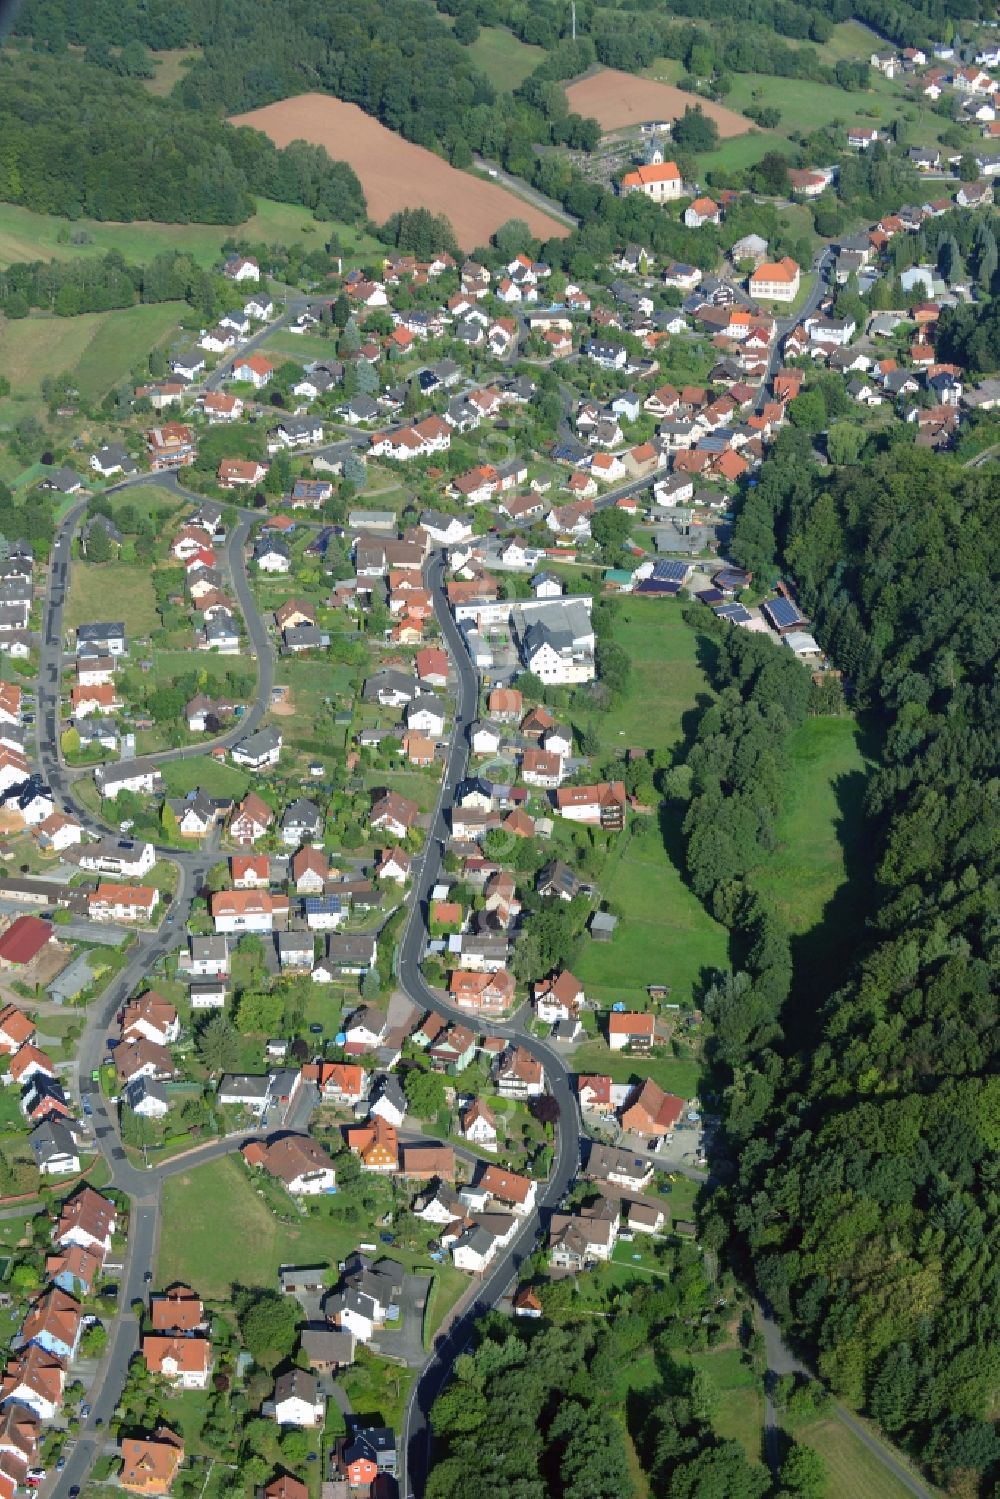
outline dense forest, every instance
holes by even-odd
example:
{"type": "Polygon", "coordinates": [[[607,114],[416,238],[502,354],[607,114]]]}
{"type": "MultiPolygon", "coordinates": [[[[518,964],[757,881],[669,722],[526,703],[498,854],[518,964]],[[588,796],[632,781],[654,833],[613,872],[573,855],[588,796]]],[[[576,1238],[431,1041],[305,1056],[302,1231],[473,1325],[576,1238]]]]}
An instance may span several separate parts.
{"type": "Polygon", "coordinates": [[[189,110],[150,95],[139,83],[119,77],[112,83],[105,72],[69,55],[22,54],[6,50],[0,57],[0,200],[73,219],[86,215],[100,220],[150,220],[239,224],[255,212],[254,194],[309,206],[319,218],[353,221],[365,214],[364,194],[351,167],[330,159],[324,149],[299,142],[279,151],[261,132],[234,128],[204,111],[189,110]]]}
{"type": "MultiPolygon", "coordinates": [[[[710,1285],[701,1254],[691,1247],[663,1245],[663,1274],[613,1291],[609,1312],[595,1314],[571,1279],[536,1286],[548,1314],[558,1319],[551,1325],[526,1325],[493,1313],[480,1323],[476,1349],[457,1358],[454,1378],[431,1408],[435,1461],[426,1490],[427,1499],[448,1499],[480,1493],[503,1499],[630,1499],[637,1493],[629,1447],[648,1480],[648,1491],[666,1499],[762,1499],[776,1492],[765,1468],[750,1463],[738,1442],[721,1439],[712,1425],[714,1390],[711,1378],[688,1362],[688,1355],[715,1346],[725,1335],[717,1286],[710,1285]],[[658,1378],[641,1395],[627,1394],[629,1366],[645,1354],[652,1354],[658,1378]]],[[[782,1454],[782,1496],[821,1493],[795,1484],[795,1474],[806,1466],[817,1477],[815,1454],[792,1442],[782,1454]]]]}
{"type": "Polygon", "coordinates": [[[1000,1238],[997,1183],[1000,1107],[997,1046],[998,864],[997,748],[1000,714],[995,674],[1000,628],[992,600],[998,572],[993,548],[1000,478],[897,443],[870,455],[864,469],[811,470],[801,432],[783,436],[737,521],[733,553],[760,577],[790,574],[822,641],[847,676],[854,698],[884,725],[883,763],[870,780],[866,815],[879,849],[873,905],[865,929],[843,934],[857,956],[851,981],[797,1023],[811,1025],[811,1043],[799,1058],[783,1053],[777,1028],[754,1035],[732,1061],[728,1131],[739,1179],[712,1199],[708,1234],[738,1244],[746,1271],[771,1301],[787,1330],[810,1350],[835,1393],[869,1412],[956,1494],[979,1495],[1000,1476],[1000,1440],[990,1419],[1000,1374],[1000,1238]]]}

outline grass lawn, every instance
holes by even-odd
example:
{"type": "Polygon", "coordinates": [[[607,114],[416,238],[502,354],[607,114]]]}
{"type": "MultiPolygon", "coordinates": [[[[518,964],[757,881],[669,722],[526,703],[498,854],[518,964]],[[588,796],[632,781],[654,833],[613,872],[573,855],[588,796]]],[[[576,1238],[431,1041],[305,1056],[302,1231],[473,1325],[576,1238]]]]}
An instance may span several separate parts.
{"type": "MultiPolygon", "coordinates": [[[[794,149],[792,143],[776,132],[764,131],[754,128],[746,134],[725,140],[713,151],[697,155],[698,173],[703,174],[714,169],[727,172],[741,171],[754,165],[770,151],[781,151],[791,155],[794,149]]],[[[733,104],[727,99],[727,107],[741,108],[733,104]]]]}
{"type": "Polygon", "coordinates": [[[475,66],[490,79],[498,91],[513,91],[544,60],[546,53],[542,47],[524,43],[504,28],[485,27],[481,29],[478,39],[467,48],[475,66]]]}
{"type": "Polygon", "coordinates": [[[166,1285],[178,1279],[197,1286],[207,1300],[228,1300],[233,1284],[275,1287],[279,1265],[291,1263],[335,1263],[357,1245],[359,1227],[334,1223],[326,1217],[304,1217],[294,1225],[280,1223],[258,1197],[236,1159],[222,1158],[167,1180],[164,1186],[163,1228],[157,1271],[158,1283],[166,1285]],[[234,1232],[219,1231],[222,1224],[229,1224],[234,1232]]]}
{"type": "MultiPolygon", "coordinates": [[[[822,128],[838,118],[847,126],[863,122],[872,108],[880,108],[882,121],[887,122],[897,114],[901,101],[891,83],[887,91],[876,84],[869,90],[849,93],[833,85],[820,83],[810,79],[780,79],[766,74],[733,74],[733,87],[725,102],[727,107],[740,111],[753,104],[775,104],[782,114],[778,132],[786,135],[796,131],[807,132],[822,128]]],[[[777,143],[773,137],[766,136],[772,149],[777,143]]],[[[698,158],[700,164],[709,158],[698,158]]]]}
{"type": "Polygon", "coordinates": [[[177,325],[181,309],[177,303],[162,303],[72,317],[57,317],[39,313],[20,320],[5,320],[0,327],[0,360],[16,397],[38,400],[43,375],[65,372],[76,374],[82,395],[89,400],[99,399],[177,325]]]}
{"type": "Polygon", "coordinates": [[[828,41],[818,46],[817,50],[824,62],[834,62],[845,59],[850,60],[868,59],[874,50],[879,50],[882,44],[875,35],[859,22],[852,20],[836,24],[828,41]]]}
{"type": "MultiPolygon", "coordinates": [[[[336,1277],[336,1265],[364,1239],[377,1237],[370,1217],[352,1223],[324,1212],[327,1200],[320,1201],[320,1211],[299,1216],[274,1182],[262,1182],[265,1197],[260,1197],[237,1158],[227,1156],[168,1179],[164,1186],[164,1213],[156,1282],[166,1285],[177,1279],[196,1285],[208,1301],[229,1301],[233,1284],[275,1287],[278,1269],[283,1264],[322,1264],[332,1267],[331,1283],[336,1277]],[[282,1215],[293,1221],[280,1221],[267,1205],[267,1198],[281,1204],[282,1215]],[[231,1226],[232,1232],[220,1231],[220,1224],[231,1226]]],[[[454,1302],[466,1283],[460,1272],[434,1269],[441,1277],[431,1312],[436,1325],[454,1302]]],[[[395,1246],[389,1251],[407,1270],[430,1267],[425,1253],[395,1246]]],[[[388,1203],[380,1196],[379,1215],[388,1203]]]]}
{"type": "MultiPolygon", "coordinates": [[[[694,1060],[681,1058],[648,1058],[623,1056],[619,1053],[612,1054],[602,1040],[583,1042],[573,1050],[573,1070],[578,1073],[610,1075],[615,1082],[625,1083],[633,1079],[651,1077],[665,1090],[686,1098],[692,1097],[697,1093],[702,1072],[701,1064],[694,1060]]],[[[575,966],[574,971],[579,974],[579,967],[575,966]]]]}
{"type": "Polygon", "coordinates": [[[752,1462],[762,1462],[764,1404],[762,1393],[751,1369],[746,1366],[738,1349],[723,1348],[689,1356],[690,1363],[707,1375],[715,1392],[716,1400],[712,1423],[720,1438],[738,1441],[752,1462]]]}
{"type": "Polygon", "coordinates": [[[679,59],[661,57],[654,60],[652,64],[641,72],[640,76],[650,78],[676,87],[686,75],[686,70],[679,59]]]}
{"type": "Polygon", "coordinates": [[[76,560],[71,563],[70,587],[65,620],[66,626],[71,629],[82,623],[111,619],[123,620],[127,635],[132,638],[149,635],[158,625],[154,590],[148,568],[119,562],[99,564],[76,560]]]}
{"type": "Polygon", "coordinates": [[[326,338],[321,335],[308,333],[296,334],[284,329],[279,329],[266,339],[263,349],[269,357],[276,357],[279,363],[283,359],[300,364],[309,361],[336,357],[336,338],[326,338]]]}
{"type": "Polygon", "coordinates": [[[794,937],[798,981],[803,990],[843,961],[843,931],[858,929],[865,918],[871,861],[863,804],[867,773],[865,732],[852,717],[811,718],[791,736],[784,805],[776,826],[778,848],[752,876],[753,885],[769,899],[794,937]]]}
{"type": "Polygon", "coordinates": [[[0,1247],[7,1250],[15,1248],[23,1237],[27,1235],[30,1222],[38,1211],[38,1203],[25,1205],[23,1215],[7,1218],[0,1220],[0,1247]]]}
{"type": "Polygon", "coordinates": [[[401,1423],[403,1410],[414,1373],[398,1365],[386,1362],[369,1353],[363,1346],[358,1346],[355,1365],[338,1378],[350,1397],[354,1412],[360,1415],[378,1418],[378,1424],[386,1424],[398,1428],[401,1423]]]}
{"type": "Polygon", "coordinates": [[[128,505],[144,515],[154,512],[168,511],[174,516],[187,507],[168,492],[151,484],[138,484],[124,491],[104,496],[113,513],[128,505]]]}
{"type": "Polygon", "coordinates": [[[676,744],[690,726],[684,716],[705,705],[714,696],[698,659],[699,644],[709,638],[700,636],[683,621],[681,604],[671,600],[652,601],[627,597],[615,615],[614,639],[627,653],[632,663],[631,690],[626,700],[612,712],[595,718],[593,726],[599,736],[603,755],[621,753],[632,746],[658,750],[676,744]]]}
{"type": "Polygon", "coordinates": [[[17,1090],[11,1087],[4,1087],[0,1093],[0,1132],[5,1134],[12,1131],[22,1133],[26,1132],[26,1122],[19,1106],[19,1096],[17,1090]]]}
{"type": "MultiPolygon", "coordinates": [[[[669,810],[662,826],[655,817],[611,858],[598,880],[602,895],[620,905],[627,914],[611,943],[584,942],[573,968],[594,998],[608,1002],[643,999],[648,983],[670,984],[675,1001],[689,998],[704,970],[727,966],[727,932],[710,917],[680,877],[679,830],[671,826],[669,810]]],[[[602,758],[636,747],[664,751],[680,744],[693,727],[692,721],[713,696],[698,654],[711,643],[685,623],[679,602],[628,599],[615,615],[615,640],[627,653],[632,664],[630,695],[612,712],[596,718],[592,726],[600,737],[602,758]]]]}
{"type": "Polygon", "coordinates": [[[695,1204],[704,1188],[702,1184],[678,1172],[674,1172],[670,1190],[666,1195],[666,1200],[670,1209],[671,1221],[684,1220],[693,1220],[696,1215],[695,1204]]]}
{"type": "Polygon", "coordinates": [[[414,802],[422,813],[430,811],[436,803],[440,790],[440,778],[420,771],[404,771],[388,772],[374,769],[366,778],[371,787],[384,787],[396,791],[414,802]]]}
{"type": "Polygon", "coordinates": [[[838,1495],[838,1499],[905,1499],[910,1492],[875,1455],[871,1453],[843,1422],[834,1416],[822,1421],[797,1427],[794,1433],[794,1439],[815,1448],[823,1459],[828,1473],[829,1493],[838,1495]]]}
{"type": "MultiPolygon", "coordinates": [[[[188,673],[193,669],[191,651],[173,650],[157,650],[152,672],[159,683],[173,681],[177,676],[188,673]]],[[[215,655],[210,652],[199,653],[197,668],[200,674],[202,670],[210,681],[206,690],[214,690],[213,684],[224,682],[227,670],[237,669],[234,658],[215,655]]]]}
{"type": "Polygon", "coordinates": [[[165,762],[162,767],[165,789],[168,795],[181,796],[199,787],[203,789],[211,796],[239,798],[245,795],[251,783],[251,777],[237,768],[206,755],[165,762]]]}
{"type": "MultiPolygon", "coordinates": [[[[118,250],[131,262],[146,263],[158,253],[177,248],[205,266],[220,260],[222,242],[235,233],[249,241],[323,243],[336,231],[346,256],[358,257],[384,251],[371,236],[352,226],[316,221],[308,208],[259,198],[255,215],[241,225],[163,224],[149,221],[121,224],[82,219],[72,225],[58,216],[42,215],[14,205],[0,204],[0,265],[54,258],[73,258],[82,255],[102,255],[110,249],[118,250]],[[87,244],[60,243],[58,237],[61,227],[87,234],[87,244]]],[[[79,319],[59,319],[60,326],[79,319]]]]}
{"type": "Polygon", "coordinates": [[[92,335],[75,367],[81,395],[88,400],[98,400],[139,361],[145,359],[151,349],[164,341],[169,333],[176,327],[183,308],[182,304],[163,303],[135,306],[102,316],[98,314],[92,335]]]}
{"type": "Polygon", "coordinates": [[[683,881],[680,870],[666,846],[656,819],[652,817],[646,830],[634,838],[622,856],[600,875],[600,894],[622,908],[626,913],[610,943],[599,943],[585,938],[573,966],[591,999],[609,1003],[645,1001],[647,984],[669,984],[672,1002],[686,1002],[699,988],[706,971],[728,966],[728,933],[714,920],[683,881]]]}

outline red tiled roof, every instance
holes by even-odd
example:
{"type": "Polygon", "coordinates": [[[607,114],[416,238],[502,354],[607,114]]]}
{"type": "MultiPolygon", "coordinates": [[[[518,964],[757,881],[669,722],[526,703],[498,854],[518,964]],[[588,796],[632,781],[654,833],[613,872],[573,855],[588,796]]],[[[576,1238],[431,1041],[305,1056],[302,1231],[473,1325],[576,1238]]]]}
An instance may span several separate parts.
{"type": "Polygon", "coordinates": [[[18,916],[0,939],[0,961],[21,965],[30,963],[51,939],[53,935],[52,926],[33,915],[18,916]]]}

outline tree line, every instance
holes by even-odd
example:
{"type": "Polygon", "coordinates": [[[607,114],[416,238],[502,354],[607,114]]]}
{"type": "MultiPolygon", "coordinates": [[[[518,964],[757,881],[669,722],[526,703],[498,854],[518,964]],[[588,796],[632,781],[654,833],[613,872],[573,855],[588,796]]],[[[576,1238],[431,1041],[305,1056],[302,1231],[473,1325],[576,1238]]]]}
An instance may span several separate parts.
{"type": "Polygon", "coordinates": [[[997,1008],[1000,821],[995,793],[1000,716],[995,679],[1000,631],[992,601],[998,572],[992,541],[1000,484],[995,474],[894,443],[870,453],[864,466],[818,471],[783,439],[736,521],[732,551],[746,565],[791,573],[826,649],[847,675],[856,701],[882,726],[882,762],[870,777],[865,813],[877,850],[873,905],[864,929],[843,933],[856,961],[848,983],[820,1000],[808,1045],[771,1066],[765,1053],[752,1060],[753,1117],[731,1113],[728,1128],[738,1149],[738,1180],[713,1198],[711,1212],[791,1335],[810,1350],[824,1379],[847,1402],[867,1410],[953,1494],[984,1495],[1000,1475],[1000,1441],[990,1417],[1000,1374],[1000,1267],[996,1172],[998,1101],[997,1008]]]}
{"type": "Polygon", "coordinates": [[[232,127],[205,109],[185,108],[151,95],[138,83],[122,78],[110,84],[106,74],[69,53],[55,55],[6,51],[0,57],[0,200],[72,219],[84,216],[105,220],[240,224],[256,211],[254,194],[310,207],[319,218],[355,221],[365,214],[365,199],[357,178],[347,163],[333,161],[322,148],[297,142],[280,151],[260,132],[232,127]]]}

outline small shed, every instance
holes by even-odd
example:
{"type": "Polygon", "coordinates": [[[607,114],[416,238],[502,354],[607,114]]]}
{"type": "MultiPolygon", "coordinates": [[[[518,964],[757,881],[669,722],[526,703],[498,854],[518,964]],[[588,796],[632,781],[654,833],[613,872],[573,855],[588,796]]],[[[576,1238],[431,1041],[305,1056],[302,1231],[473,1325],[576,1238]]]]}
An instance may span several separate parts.
{"type": "Polygon", "coordinates": [[[589,923],[589,931],[592,939],[599,942],[610,942],[618,923],[618,918],[610,913],[598,911],[593,914],[589,923]]]}

